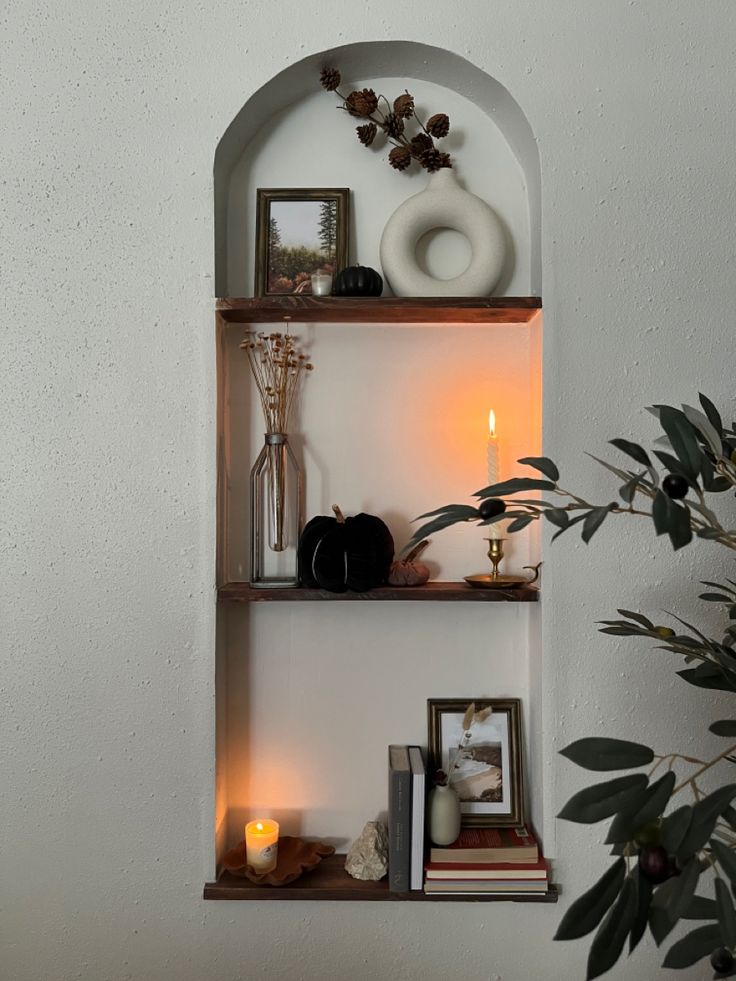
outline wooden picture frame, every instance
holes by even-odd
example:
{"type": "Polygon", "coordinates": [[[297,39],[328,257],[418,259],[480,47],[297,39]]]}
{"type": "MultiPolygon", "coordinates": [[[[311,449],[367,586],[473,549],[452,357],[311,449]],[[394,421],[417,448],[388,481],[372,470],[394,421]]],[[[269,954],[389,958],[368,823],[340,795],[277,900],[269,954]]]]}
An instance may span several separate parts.
{"type": "Polygon", "coordinates": [[[329,272],[334,276],[348,264],[349,218],[349,188],[257,188],[255,271],[255,296],[298,294],[311,295],[311,274],[317,271],[329,272]]]}
{"type": "Polygon", "coordinates": [[[428,700],[429,773],[443,769],[460,796],[463,825],[479,827],[521,827],[524,823],[524,780],[522,752],[521,703],[520,699],[455,698],[428,700]],[[467,729],[463,729],[463,719],[472,703],[475,707],[475,720],[467,729]],[[478,718],[488,707],[493,711],[485,718],[478,718]],[[454,765],[458,750],[463,754],[460,761],[454,765]]]}

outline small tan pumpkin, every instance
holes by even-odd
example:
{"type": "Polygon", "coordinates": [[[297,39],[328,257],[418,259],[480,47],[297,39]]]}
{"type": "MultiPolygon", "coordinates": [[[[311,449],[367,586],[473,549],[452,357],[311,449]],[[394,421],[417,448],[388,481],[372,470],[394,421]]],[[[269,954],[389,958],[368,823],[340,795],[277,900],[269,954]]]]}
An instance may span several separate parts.
{"type": "Polygon", "coordinates": [[[391,565],[388,578],[389,585],[396,586],[412,586],[423,585],[429,580],[430,570],[426,564],[416,561],[418,557],[429,544],[429,540],[423,540],[408,554],[406,558],[394,561],[391,565]]]}

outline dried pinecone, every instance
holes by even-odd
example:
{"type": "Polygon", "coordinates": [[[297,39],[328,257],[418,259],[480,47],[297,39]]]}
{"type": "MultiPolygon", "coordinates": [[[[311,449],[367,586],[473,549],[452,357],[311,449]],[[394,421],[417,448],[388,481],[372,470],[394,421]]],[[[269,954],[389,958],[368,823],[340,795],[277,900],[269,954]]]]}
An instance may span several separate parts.
{"type": "Polygon", "coordinates": [[[434,172],[447,167],[451,167],[450,156],[448,153],[443,153],[435,148],[431,148],[422,152],[419,158],[419,162],[423,168],[430,172],[434,172]]]}
{"type": "Polygon", "coordinates": [[[404,128],[404,124],[403,119],[392,112],[386,114],[383,125],[384,130],[390,137],[397,138],[402,135],[404,128]]]}
{"type": "Polygon", "coordinates": [[[360,143],[367,147],[369,147],[373,142],[377,133],[377,127],[375,123],[372,122],[356,127],[356,132],[360,143]]]}
{"type": "Polygon", "coordinates": [[[354,91],[349,94],[345,100],[345,104],[348,111],[351,115],[358,117],[369,117],[376,109],[378,104],[378,100],[375,92],[371,89],[364,89],[361,91],[354,91]]]}
{"type": "Polygon", "coordinates": [[[439,138],[445,137],[449,132],[450,124],[449,117],[443,113],[437,113],[430,117],[426,125],[426,129],[429,134],[434,137],[439,138]]]}
{"type": "Polygon", "coordinates": [[[335,91],[340,84],[341,80],[340,72],[336,69],[330,68],[325,68],[321,70],[320,77],[320,81],[324,89],[328,91],[335,91]]]}
{"type": "Polygon", "coordinates": [[[392,148],[388,157],[390,165],[395,169],[401,171],[405,170],[410,166],[412,158],[409,149],[402,146],[392,148]]]}
{"type": "Polygon", "coordinates": [[[421,154],[424,150],[435,148],[432,139],[424,133],[420,133],[411,139],[411,147],[417,155],[421,154]]]}
{"type": "Polygon", "coordinates": [[[410,118],[414,112],[414,98],[408,92],[394,99],[393,110],[396,115],[402,118],[410,118]]]}

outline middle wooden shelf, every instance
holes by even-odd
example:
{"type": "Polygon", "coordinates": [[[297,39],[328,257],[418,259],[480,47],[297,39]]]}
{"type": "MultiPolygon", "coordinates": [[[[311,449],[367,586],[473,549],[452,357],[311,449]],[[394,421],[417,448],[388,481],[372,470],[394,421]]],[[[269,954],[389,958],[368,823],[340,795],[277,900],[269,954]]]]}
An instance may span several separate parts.
{"type": "Polygon", "coordinates": [[[480,589],[472,588],[461,582],[446,582],[434,581],[421,586],[405,587],[382,586],[367,592],[350,591],[338,593],[320,589],[303,587],[287,588],[252,587],[246,582],[230,582],[218,588],[218,602],[252,603],[256,602],[355,601],[417,601],[462,602],[496,602],[519,603],[537,602],[540,591],[530,585],[509,589],[480,589]]]}

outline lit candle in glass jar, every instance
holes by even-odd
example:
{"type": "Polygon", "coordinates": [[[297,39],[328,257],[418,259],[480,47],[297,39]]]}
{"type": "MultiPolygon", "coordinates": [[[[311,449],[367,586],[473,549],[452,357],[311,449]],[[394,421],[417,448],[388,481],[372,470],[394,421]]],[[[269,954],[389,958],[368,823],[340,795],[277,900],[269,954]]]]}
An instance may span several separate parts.
{"type": "Polygon", "coordinates": [[[278,850],[279,828],[278,822],[267,819],[260,819],[248,822],[245,827],[245,835],[247,859],[247,863],[255,872],[264,873],[272,871],[277,866],[278,850]]]}
{"type": "Polygon", "coordinates": [[[317,272],[311,275],[312,294],[316,296],[330,296],[332,289],[332,275],[324,272],[317,272]]]}

